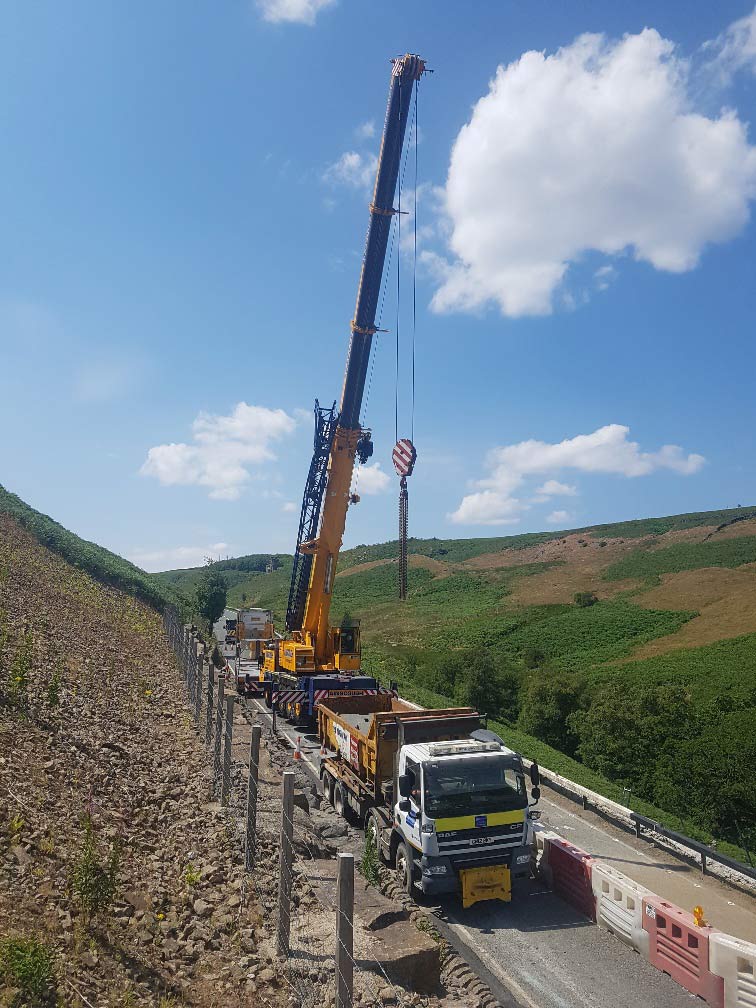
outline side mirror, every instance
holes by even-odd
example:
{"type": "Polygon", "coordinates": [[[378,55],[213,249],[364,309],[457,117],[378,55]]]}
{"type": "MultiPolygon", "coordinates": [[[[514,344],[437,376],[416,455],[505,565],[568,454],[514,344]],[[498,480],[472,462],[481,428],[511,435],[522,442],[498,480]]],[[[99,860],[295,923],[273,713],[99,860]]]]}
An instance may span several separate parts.
{"type": "Polygon", "coordinates": [[[530,777],[533,787],[537,788],[540,783],[540,774],[538,765],[536,762],[532,762],[530,770],[530,777]]]}
{"type": "Polygon", "coordinates": [[[399,795],[403,798],[409,798],[411,789],[411,783],[409,775],[403,774],[398,777],[398,787],[399,795]]]}
{"type": "Polygon", "coordinates": [[[540,787],[534,786],[531,790],[531,796],[535,804],[540,798],[541,794],[540,787]]]}
{"type": "Polygon", "coordinates": [[[398,802],[398,809],[403,812],[409,812],[411,808],[411,804],[408,798],[404,798],[398,802]]]}

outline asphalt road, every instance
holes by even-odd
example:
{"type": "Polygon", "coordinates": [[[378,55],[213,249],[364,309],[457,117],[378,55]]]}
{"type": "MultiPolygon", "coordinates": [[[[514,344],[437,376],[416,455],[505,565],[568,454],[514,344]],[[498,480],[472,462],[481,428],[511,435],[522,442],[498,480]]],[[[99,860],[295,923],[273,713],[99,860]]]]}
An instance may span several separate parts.
{"type": "MultiPolygon", "coordinates": [[[[609,933],[592,924],[537,881],[530,881],[510,904],[481,903],[465,911],[455,898],[438,905],[426,904],[444,934],[477,971],[506,1008],[658,1008],[688,1008],[698,1000],[609,933]]],[[[609,825],[586,822],[581,828],[579,815],[546,798],[541,801],[545,826],[561,831],[570,824],[569,838],[576,843],[592,842],[595,850],[600,838],[617,859],[628,852],[622,845],[625,841],[612,836],[609,825]]],[[[299,735],[303,766],[318,779],[320,749],[316,739],[278,718],[277,730],[294,748],[299,735]]],[[[272,717],[262,703],[250,701],[268,720],[272,717]]],[[[655,863],[659,853],[648,847],[648,863],[655,863]]],[[[634,859],[643,860],[637,851],[631,851],[634,859]]]]}

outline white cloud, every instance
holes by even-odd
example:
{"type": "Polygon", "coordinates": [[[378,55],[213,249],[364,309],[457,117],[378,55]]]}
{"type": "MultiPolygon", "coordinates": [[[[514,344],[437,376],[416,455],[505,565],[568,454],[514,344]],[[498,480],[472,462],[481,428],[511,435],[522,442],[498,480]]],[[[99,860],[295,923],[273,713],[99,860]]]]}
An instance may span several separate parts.
{"type": "Polygon", "coordinates": [[[295,513],[298,509],[297,505],[291,501],[285,501],[282,506],[283,513],[295,513]]]}
{"type": "Polygon", "coordinates": [[[751,13],[735,21],[716,39],[706,44],[703,49],[710,54],[708,63],[704,66],[704,70],[712,74],[719,86],[726,86],[739,70],[748,70],[756,74],[756,6],[751,13]]]}
{"type": "Polygon", "coordinates": [[[359,125],[355,130],[355,135],[358,139],[363,140],[372,139],[375,135],[376,129],[374,120],[369,120],[359,125]]]}
{"type": "Polygon", "coordinates": [[[556,510],[547,515],[546,521],[551,524],[564,524],[569,521],[571,517],[570,513],[564,510],[556,510]]]}
{"type": "Polygon", "coordinates": [[[535,492],[540,495],[547,497],[562,495],[563,496],[573,496],[577,495],[577,488],[572,485],[565,484],[553,479],[546,481],[543,485],[537,488],[535,492]]]}
{"type": "Polygon", "coordinates": [[[181,546],[156,550],[136,549],[127,554],[127,558],[143,569],[152,572],[181,568],[201,566],[208,557],[216,559],[228,553],[230,547],[224,541],[204,546],[181,546]]]}
{"type": "Polygon", "coordinates": [[[271,409],[240,402],[228,416],[200,412],[192,426],[194,442],[162,444],[149,449],[147,457],[140,470],[141,475],[156,477],[162,485],[198,485],[210,488],[209,496],[216,499],[233,500],[239,498],[242,486],[250,480],[249,468],[276,459],[271,445],[294,431],[296,420],[281,409],[271,409]]]}
{"type": "Polygon", "coordinates": [[[746,126],[730,108],[711,118],[697,111],[691,92],[688,62],[652,28],[616,41],[588,33],[550,56],[530,50],[509,66],[501,66],[453,145],[445,193],[445,208],[450,228],[450,260],[426,250],[423,258],[438,286],[431,305],[437,311],[478,310],[493,302],[507,316],[548,314],[571,266],[590,249],[611,257],[628,252],[659,270],[678,273],[694,269],[707,243],[728,241],[741,231],[749,217],[749,202],[756,192],[756,149],[748,144],[746,126]]]}
{"type": "Polygon", "coordinates": [[[369,189],[374,184],[377,165],[377,157],[372,153],[360,153],[356,151],[346,151],[333,163],[326,170],[323,175],[323,180],[331,184],[340,184],[359,189],[369,189]]]}
{"type": "MultiPolygon", "coordinates": [[[[577,436],[554,444],[533,440],[491,449],[486,460],[487,476],[473,483],[474,492],[465,496],[457,510],[448,516],[454,523],[492,525],[513,523],[530,504],[516,494],[530,477],[570,469],[586,473],[600,473],[634,477],[645,476],[660,470],[669,470],[684,476],[699,472],[705,462],[704,457],[696,453],[687,454],[677,445],[666,445],[654,452],[642,452],[637,442],[628,440],[629,427],[611,423],[589,434],[577,436]]],[[[540,502],[560,493],[574,495],[578,489],[550,478],[536,490],[535,502],[540,502]]]]}
{"type": "Polygon", "coordinates": [[[390,485],[390,476],[382,470],[380,462],[376,462],[368,465],[360,465],[356,467],[353,478],[352,491],[364,495],[375,495],[386,491],[390,485]]]}
{"type": "Polygon", "coordinates": [[[264,20],[274,23],[284,22],[289,23],[298,23],[313,25],[317,15],[320,11],[334,5],[335,0],[258,0],[258,7],[262,13],[264,20]]]}

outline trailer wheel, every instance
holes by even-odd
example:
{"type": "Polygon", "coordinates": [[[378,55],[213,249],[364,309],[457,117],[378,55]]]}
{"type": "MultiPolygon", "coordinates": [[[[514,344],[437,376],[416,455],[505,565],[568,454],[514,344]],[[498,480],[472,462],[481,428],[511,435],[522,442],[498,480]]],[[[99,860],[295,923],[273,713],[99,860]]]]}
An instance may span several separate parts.
{"type": "Polygon", "coordinates": [[[405,892],[412,898],[414,897],[413,868],[413,860],[410,848],[404,841],[398,845],[396,856],[396,867],[400,883],[405,892]]]}
{"type": "Polygon", "coordinates": [[[340,783],[335,786],[334,790],[333,803],[335,810],[339,816],[346,818],[347,816],[347,802],[343,787],[340,783]]]}
{"type": "Polygon", "coordinates": [[[324,792],[329,804],[334,805],[334,795],[335,781],[333,777],[330,773],[325,772],[323,775],[323,786],[324,792]]]}

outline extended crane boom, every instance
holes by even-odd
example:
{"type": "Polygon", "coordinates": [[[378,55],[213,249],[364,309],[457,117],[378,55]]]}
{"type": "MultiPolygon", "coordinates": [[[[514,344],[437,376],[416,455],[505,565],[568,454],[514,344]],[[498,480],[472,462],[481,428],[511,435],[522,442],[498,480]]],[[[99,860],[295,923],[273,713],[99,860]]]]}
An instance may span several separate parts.
{"type": "Polygon", "coordinates": [[[316,402],[315,449],[305,489],[287,609],[287,628],[294,639],[283,648],[282,667],[294,672],[330,669],[357,671],[360,667],[359,631],[357,627],[329,627],[332,588],[345,525],[356,456],[364,463],[373,452],[369,431],[361,428],[360,415],[379,298],[392,217],[397,211],[393,208],[405,135],[414,86],[425,71],[425,62],[416,55],[408,54],[394,61],[365,249],[339,410],[320,408],[316,402]]]}

